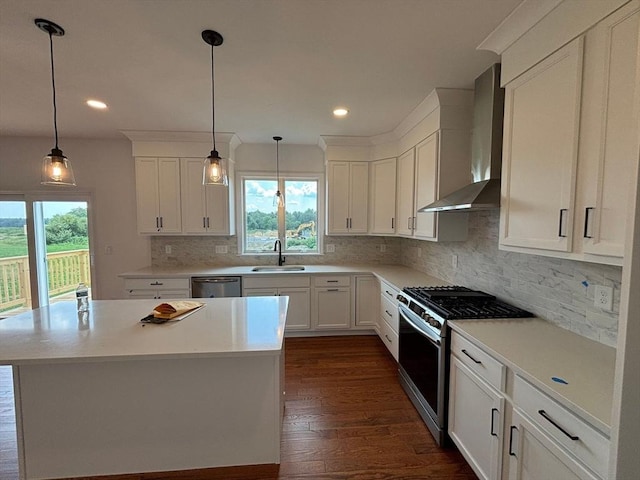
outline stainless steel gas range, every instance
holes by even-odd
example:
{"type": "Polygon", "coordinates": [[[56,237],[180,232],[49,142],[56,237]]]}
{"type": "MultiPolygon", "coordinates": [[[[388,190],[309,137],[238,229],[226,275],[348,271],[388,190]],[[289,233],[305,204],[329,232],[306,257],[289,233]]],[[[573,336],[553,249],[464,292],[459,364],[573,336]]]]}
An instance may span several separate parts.
{"type": "Polygon", "coordinates": [[[494,296],[481,292],[458,286],[418,287],[406,288],[398,295],[399,323],[399,379],[404,389],[440,446],[446,443],[449,355],[449,340],[447,320],[490,318],[513,318],[532,317],[531,313],[497,300],[494,296]]]}

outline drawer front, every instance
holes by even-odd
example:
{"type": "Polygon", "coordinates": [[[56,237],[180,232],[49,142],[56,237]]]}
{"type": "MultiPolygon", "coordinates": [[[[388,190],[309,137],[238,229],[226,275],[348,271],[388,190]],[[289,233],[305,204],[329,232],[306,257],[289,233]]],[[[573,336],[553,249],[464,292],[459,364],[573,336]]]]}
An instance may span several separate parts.
{"type": "Polygon", "coordinates": [[[501,363],[483,351],[483,350],[467,340],[456,332],[452,332],[451,345],[451,352],[469,368],[488,383],[500,391],[504,391],[506,375],[506,367],[501,363]]]}
{"type": "Polygon", "coordinates": [[[398,335],[384,319],[381,319],[380,324],[380,330],[379,334],[381,339],[392,355],[397,362],[398,360],[398,335]]]}
{"type": "Polygon", "coordinates": [[[382,294],[380,298],[380,315],[389,325],[397,334],[399,327],[398,309],[397,303],[388,299],[388,295],[382,294]]]}
{"type": "Polygon", "coordinates": [[[394,303],[397,301],[397,297],[399,293],[397,289],[391,286],[387,283],[381,280],[380,285],[381,296],[386,298],[394,303]]]}
{"type": "Polygon", "coordinates": [[[190,278],[177,278],[155,277],[151,277],[147,278],[139,278],[125,279],[125,290],[163,290],[167,289],[171,290],[188,289],[190,288],[190,278]]]}
{"type": "Polygon", "coordinates": [[[310,287],[310,276],[287,273],[281,275],[257,275],[243,276],[242,280],[244,288],[281,288],[304,287],[310,287]]]}
{"type": "Polygon", "coordinates": [[[559,443],[587,466],[603,478],[607,477],[609,461],[609,450],[610,442],[608,438],[586,422],[569,411],[543,392],[516,374],[514,385],[514,405],[527,414],[534,424],[559,443]]]}
{"type": "Polygon", "coordinates": [[[319,287],[323,287],[350,286],[350,276],[315,276],[314,279],[314,286],[319,287]]]}

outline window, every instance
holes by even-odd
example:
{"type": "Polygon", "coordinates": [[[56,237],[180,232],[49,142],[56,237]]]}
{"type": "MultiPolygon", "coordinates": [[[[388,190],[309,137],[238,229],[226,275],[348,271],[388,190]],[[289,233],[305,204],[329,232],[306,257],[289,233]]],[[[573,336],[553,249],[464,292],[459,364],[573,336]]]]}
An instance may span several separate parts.
{"type": "Polygon", "coordinates": [[[318,235],[319,227],[319,199],[318,192],[319,178],[287,177],[280,179],[280,191],[284,192],[285,206],[280,212],[274,202],[278,184],[274,178],[242,176],[243,207],[242,218],[243,242],[243,253],[273,253],[275,241],[281,238],[283,251],[290,253],[316,253],[320,252],[318,235]]]}

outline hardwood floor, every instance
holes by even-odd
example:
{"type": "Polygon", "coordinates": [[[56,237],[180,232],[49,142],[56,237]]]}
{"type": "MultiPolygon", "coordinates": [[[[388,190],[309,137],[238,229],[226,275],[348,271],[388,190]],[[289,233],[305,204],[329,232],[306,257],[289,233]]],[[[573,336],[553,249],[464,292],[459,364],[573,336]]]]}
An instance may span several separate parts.
{"type": "MultiPolygon", "coordinates": [[[[102,480],[346,480],[478,480],[456,449],[442,449],[438,447],[397,381],[396,364],[376,335],[342,337],[286,338],[286,397],[281,460],[281,466],[256,466],[193,470],[181,472],[151,473],[98,477],[102,480]]],[[[0,479],[17,480],[17,462],[9,370],[0,366],[0,455],[0,479]]]]}

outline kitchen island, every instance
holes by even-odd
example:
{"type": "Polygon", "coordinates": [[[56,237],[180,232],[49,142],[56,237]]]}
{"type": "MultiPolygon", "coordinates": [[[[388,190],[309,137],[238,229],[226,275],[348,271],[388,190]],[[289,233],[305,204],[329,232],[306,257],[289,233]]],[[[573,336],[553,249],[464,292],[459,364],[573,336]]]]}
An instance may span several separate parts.
{"type": "Polygon", "coordinates": [[[63,302],[0,321],[0,364],[13,365],[20,475],[24,479],[58,478],[141,472],[184,470],[219,466],[280,463],[281,422],[283,407],[283,338],[288,302],[287,297],[253,297],[249,298],[203,299],[204,307],[181,320],[160,324],[147,324],[139,322],[158,304],[158,300],[115,300],[91,302],[88,315],[77,314],[75,302],[63,302]]]}

